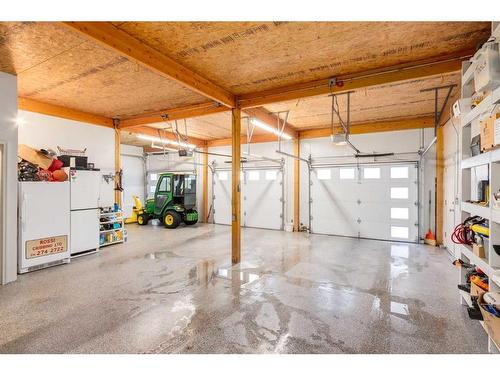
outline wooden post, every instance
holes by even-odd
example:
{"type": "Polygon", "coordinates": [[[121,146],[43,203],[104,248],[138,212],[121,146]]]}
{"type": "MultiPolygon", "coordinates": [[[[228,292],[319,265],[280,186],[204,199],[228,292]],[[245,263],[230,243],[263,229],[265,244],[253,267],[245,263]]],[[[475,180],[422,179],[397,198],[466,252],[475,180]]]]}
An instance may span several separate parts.
{"type": "Polygon", "coordinates": [[[294,161],[294,179],[293,183],[294,189],[294,206],[293,225],[294,231],[297,232],[300,230],[300,217],[299,213],[300,201],[300,159],[296,159],[300,156],[300,137],[298,133],[297,136],[294,140],[294,155],[297,157],[294,161]]]}
{"type": "Polygon", "coordinates": [[[204,147],[204,150],[205,154],[203,154],[203,193],[202,197],[203,203],[203,208],[204,222],[207,223],[209,222],[208,213],[208,156],[207,151],[208,153],[208,147],[204,147]]]}
{"type": "Polygon", "coordinates": [[[240,184],[241,152],[241,109],[237,108],[233,108],[232,111],[232,194],[231,198],[232,208],[232,235],[231,239],[232,247],[232,263],[235,264],[240,263],[241,259],[241,232],[240,221],[241,217],[240,184]]]}
{"type": "Polygon", "coordinates": [[[435,190],[436,194],[435,205],[435,217],[436,219],[435,223],[436,239],[437,245],[443,244],[443,231],[444,197],[444,141],[443,137],[444,127],[439,125],[437,129],[436,152],[436,183],[435,190]]]}
{"type": "Polygon", "coordinates": [[[115,203],[117,203],[120,208],[122,207],[121,196],[121,191],[116,189],[117,185],[117,180],[119,176],[121,168],[121,133],[119,127],[119,120],[114,120],[115,142],[115,199],[115,203]]]}

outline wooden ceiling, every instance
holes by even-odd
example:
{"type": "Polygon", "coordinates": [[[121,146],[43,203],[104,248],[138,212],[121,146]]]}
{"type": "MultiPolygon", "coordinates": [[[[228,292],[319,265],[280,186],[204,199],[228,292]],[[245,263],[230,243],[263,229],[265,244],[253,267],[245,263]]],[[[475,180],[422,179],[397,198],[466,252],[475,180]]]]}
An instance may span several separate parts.
{"type": "Polygon", "coordinates": [[[115,24],[118,28],[169,56],[173,57],[183,65],[211,79],[235,94],[243,94],[287,85],[358,72],[449,54],[471,48],[475,48],[477,43],[490,35],[491,27],[489,23],[446,22],[235,22],[158,22],[128,22],[115,24]]]}
{"type": "MultiPolygon", "coordinates": [[[[347,74],[353,74],[425,59],[439,59],[452,54],[469,54],[490,35],[490,22],[128,22],[114,24],[117,28],[169,57],[235,95],[245,94],[347,74]]],[[[210,102],[206,97],[127,58],[57,23],[8,22],[0,24],[0,70],[18,75],[19,96],[110,118],[127,118],[152,112],[210,102]]],[[[357,90],[352,96],[351,109],[353,123],[425,116],[433,112],[432,94],[419,92],[423,88],[459,82],[458,73],[436,76],[357,90]]],[[[326,95],[265,105],[268,111],[290,110],[289,122],[300,130],[326,126],[330,123],[330,98],[326,95]]],[[[227,111],[187,120],[188,133],[197,138],[210,140],[230,137],[230,116],[227,111]]],[[[153,124],[152,127],[164,128],[165,124],[153,124]]]]}
{"type": "Polygon", "coordinates": [[[172,81],[164,78],[129,60],[56,24],[46,23],[1,23],[0,28],[0,67],[2,71],[18,75],[18,90],[19,96],[95,114],[107,117],[119,117],[140,114],[183,105],[201,103],[207,101],[204,97],[187,89],[172,81]]]}

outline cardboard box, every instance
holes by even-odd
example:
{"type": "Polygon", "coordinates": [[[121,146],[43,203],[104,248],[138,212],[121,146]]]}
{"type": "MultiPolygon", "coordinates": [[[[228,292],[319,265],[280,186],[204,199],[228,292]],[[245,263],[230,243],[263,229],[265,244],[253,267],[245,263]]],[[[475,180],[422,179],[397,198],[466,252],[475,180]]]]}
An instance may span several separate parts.
{"type": "Polygon", "coordinates": [[[494,141],[496,145],[500,144],[500,118],[497,118],[494,122],[494,141]]]}
{"type": "Polygon", "coordinates": [[[500,345],[500,319],[491,314],[484,308],[484,304],[483,295],[481,294],[478,298],[478,304],[480,308],[481,313],[483,317],[484,327],[491,339],[498,345],[500,345]]]}
{"type": "Polygon", "coordinates": [[[484,246],[482,245],[473,244],[473,246],[472,250],[474,254],[481,258],[485,258],[485,253],[484,246]]]}
{"type": "Polygon", "coordinates": [[[482,288],[475,284],[471,282],[471,288],[470,295],[473,296],[479,296],[488,291],[483,289],[482,288]]]}
{"type": "MultiPolygon", "coordinates": [[[[498,143],[495,143],[495,124],[496,120],[500,118],[500,112],[487,118],[480,122],[480,138],[481,150],[484,151],[490,150],[498,145],[498,143]]],[[[500,133],[499,136],[500,139],[500,133]]]]}
{"type": "Polygon", "coordinates": [[[43,169],[48,169],[51,164],[53,160],[49,157],[26,145],[20,144],[18,147],[18,157],[38,166],[43,169]]]}

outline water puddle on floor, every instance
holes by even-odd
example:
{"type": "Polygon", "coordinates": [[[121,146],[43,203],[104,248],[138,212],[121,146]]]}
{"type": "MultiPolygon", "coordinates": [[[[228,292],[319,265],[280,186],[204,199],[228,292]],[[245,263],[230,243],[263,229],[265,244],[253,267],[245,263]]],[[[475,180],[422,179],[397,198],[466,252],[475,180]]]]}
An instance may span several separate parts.
{"type": "Polygon", "coordinates": [[[241,286],[258,280],[261,276],[257,273],[246,270],[242,270],[238,268],[234,268],[231,266],[221,267],[217,268],[215,264],[214,260],[204,260],[197,263],[197,264],[191,271],[191,277],[195,277],[199,285],[207,285],[211,282],[217,279],[229,280],[241,286]]]}
{"type": "Polygon", "coordinates": [[[218,268],[216,273],[216,277],[223,279],[230,280],[234,282],[238,282],[240,286],[243,285],[248,284],[257,280],[260,278],[260,275],[256,273],[231,267],[221,267],[223,268],[218,268]]]}
{"type": "Polygon", "coordinates": [[[158,252],[148,253],[144,256],[147,259],[165,259],[175,257],[179,257],[178,255],[173,252],[169,251],[156,251],[158,252]]]}
{"type": "Polygon", "coordinates": [[[212,260],[205,260],[198,262],[195,268],[193,268],[193,272],[195,269],[197,283],[201,285],[208,285],[212,280],[216,274],[215,266],[215,262],[212,260]]]}

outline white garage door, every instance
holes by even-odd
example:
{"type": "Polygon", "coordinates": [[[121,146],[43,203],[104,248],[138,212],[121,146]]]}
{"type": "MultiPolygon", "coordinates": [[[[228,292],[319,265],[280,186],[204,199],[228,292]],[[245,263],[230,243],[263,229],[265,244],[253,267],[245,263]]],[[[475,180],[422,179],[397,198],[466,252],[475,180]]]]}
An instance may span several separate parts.
{"type": "Polygon", "coordinates": [[[144,194],[145,175],[144,177],[144,163],[142,158],[126,155],[122,155],[121,158],[123,174],[122,180],[123,194],[123,206],[124,216],[127,218],[131,216],[132,211],[134,204],[133,195],[138,196],[143,204],[145,199],[144,194]]]}
{"type": "MultiPolygon", "coordinates": [[[[275,168],[263,168],[261,169],[248,169],[241,172],[242,225],[246,227],[250,227],[279,230],[283,228],[283,173],[281,169],[275,168]]],[[[219,170],[214,173],[214,222],[218,224],[223,224],[227,225],[231,224],[231,171],[225,170],[219,170]]]]}
{"type": "Polygon", "coordinates": [[[223,170],[225,171],[216,171],[213,175],[213,211],[214,223],[219,224],[230,225],[231,223],[231,171],[223,170]]]}
{"type": "Polygon", "coordinates": [[[313,233],[325,234],[396,241],[418,242],[418,171],[416,162],[405,164],[391,164],[320,167],[314,167],[311,174],[311,217],[311,229],[313,233]]]}

